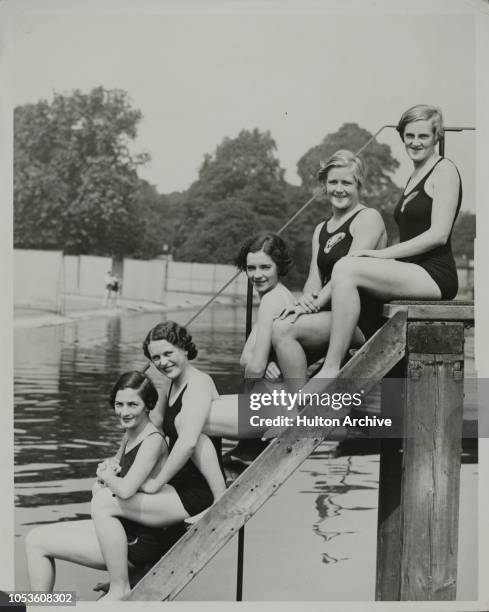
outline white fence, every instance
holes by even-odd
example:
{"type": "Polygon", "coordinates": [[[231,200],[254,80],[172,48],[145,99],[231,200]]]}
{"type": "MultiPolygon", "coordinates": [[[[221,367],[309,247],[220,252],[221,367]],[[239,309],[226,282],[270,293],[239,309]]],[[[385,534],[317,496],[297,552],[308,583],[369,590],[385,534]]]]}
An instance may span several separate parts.
{"type": "MultiPolygon", "coordinates": [[[[103,297],[105,291],[105,275],[112,267],[112,260],[107,257],[85,256],[65,256],[59,251],[22,250],[16,249],[14,259],[15,270],[14,283],[14,302],[16,306],[45,309],[61,312],[63,293],[85,296],[103,297]]],[[[158,260],[145,261],[141,260],[124,259],[122,269],[122,296],[127,299],[164,303],[166,291],[214,295],[231,278],[236,274],[236,267],[229,265],[192,263],[158,260]]],[[[465,297],[470,296],[473,290],[473,268],[462,266],[458,270],[460,290],[459,295],[465,297]]],[[[246,294],[247,281],[244,274],[240,274],[223,292],[223,296],[242,297],[246,294]]]]}
{"type": "Polygon", "coordinates": [[[16,307],[33,308],[57,312],[61,312],[63,303],[64,285],[63,254],[59,251],[46,251],[15,249],[14,254],[14,303],[16,307]]]}
{"type": "Polygon", "coordinates": [[[128,299],[141,300],[153,302],[163,302],[164,300],[167,261],[159,260],[143,261],[139,260],[125,259],[123,265],[122,296],[128,299]]]}
{"type": "MultiPolygon", "coordinates": [[[[122,265],[121,289],[123,298],[160,303],[164,302],[166,291],[214,295],[236,273],[237,269],[230,265],[192,263],[161,260],[137,260],[125,258],[122,265]]],[[[104,292],[104,275],[113,266],[110,258],[86,256],[64,256],[65,292],[85,296],[102,296],[104,292]]],[[[245,296],[247,283],[245,275],[241,273],[223,292],[223,296],[245,296]]]]}

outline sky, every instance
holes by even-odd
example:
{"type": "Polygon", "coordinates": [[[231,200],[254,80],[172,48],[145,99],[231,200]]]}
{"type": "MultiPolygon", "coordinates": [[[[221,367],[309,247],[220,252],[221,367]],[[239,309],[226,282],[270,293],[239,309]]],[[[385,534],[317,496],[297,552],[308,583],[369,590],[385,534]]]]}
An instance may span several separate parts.
{"type": "MultiPolygon", "coordinates": [[[[201,3],[198,9],[183,1],[179,9],[169,3],[130,5],[128,10],[116,9],[113,2],[81,7],[67,0],[54,11],[36,10],[34,5],[16,17],[13,30],[13,104],[18,105],[52,98],[54,92],[69,94],[75,88],[85,91],[100,85],[127,91],[134,106],[143,112],[134,151],[149,151],[152,161],[139,173],[163,193],[185,190],[196,178],[205,153],[212,153],[224,137],[235,137],[243,129],[269,130],[277,144],[277,153],[289,182],[299,184],[296,163],[307,150],[346,122],[354,122],[374,133],[381,125],[397,123],[402,111],[419,102],[441,106],[447,125],[475,126],[475,22],[472,14],[419,13],[415,2],[411,13],[341,11],[323,12],[327,3],[303,4],[299,12],[290,1],[281,10],[276,3],[249,4],[247,9],[238,3],[201,3]]],[[[464,181],[464,209],[474,210],[475,132],[449,134],[445,153],[458,164],[464,181]]],[[[390,145],[401,166],[393,180],[404,185],[412,169],[395,130],[385,130],[378,139],[390,145]]],[[[407,3],[392,2],[396,10],[407,3]]]]}

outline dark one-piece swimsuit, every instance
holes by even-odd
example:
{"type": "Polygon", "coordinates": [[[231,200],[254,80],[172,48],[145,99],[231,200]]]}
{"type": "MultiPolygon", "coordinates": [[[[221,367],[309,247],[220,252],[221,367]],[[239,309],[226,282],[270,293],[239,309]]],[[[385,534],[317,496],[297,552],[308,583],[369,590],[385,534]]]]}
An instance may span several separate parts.
{"type": "MultiPolygon", "coordinates": [[[[349,252],[353,239],[350,228],[353,221],[366,208],[362,208],[349,218],[333,232],[329,232],[327,228],[328,219],[324,222],[319,234],[319,246],[317,258],[317,264],[322,277],[323,287],[330,281],[333,268],[336,263],[349,252]]],[[[360,288],[359,292],[361,303],[360,317],[358,322],[358,326],[367,340],[382,326],[383,322],[382,311],[383,305],[383,301],[377,299],[365,291],[360,288]]]]}
{"type": "MultiPolygon", "coordinates": [[[[403,194],[394,211],[394,218],[399,228],[400,242],[405,242],[430,229],[433,198],[426,193],[425,188],[426,181],[440,161],[446,158],[440,158],[431,169],[407,194],[403,194]]],[[[418,255],[399,259],[397,260],[416,264],[425,269],[440,289],[441,293],[441,299],[446,300],[454,299],[458,290],[458,280],[456,267],[451,248],[451,237],[454,224],[460,210],[462,199],[462,186],[459,174],[459,192],[456,213],[449,236],[445,244],[418,255]]]]}
{"type": "MultiPolygon", "coordinates": [[[[153,564],[162,557],[185,532],[185,523],[180,523],[160,528],[146,526],[124,518],[119,519],[126,533],[128,544],[128,559],[135,567],[149,564],[153,564]]],[[[119,473],[119,477],[124,477],[128,472],[135,460],[138,452],[144,439],[141,442],[129,451],[123,453],[120,463],[121,469],[119,473]]],[[[147,435],[161,435],[159,432],[155,431],[147,435]]]]}
{"type": "MultiPolygon", "coordinates": [[[[194,464],[190,458],[187,462],[179,471],[168,483],[174,487],[185,509],[190,516],[196,515],[210,506],[213,502],[213,495],[206,480],[198,468],[194,464]]],[[[182,398],[188,386],[185,386],[172,404],[168,401],[164,416],[163,425],[163,430],[168,438],[169,443],[170,453],[178,438],[178,433],[175,427],[175,418],[180,413],[182,406],[182,398]]],[[[216,450],[217,457],[222,469],[221,460],[221,438],[210,438],[216,450]]],[[[168,395],[169,399],[173,384],[172,383],[168,395]]]]}

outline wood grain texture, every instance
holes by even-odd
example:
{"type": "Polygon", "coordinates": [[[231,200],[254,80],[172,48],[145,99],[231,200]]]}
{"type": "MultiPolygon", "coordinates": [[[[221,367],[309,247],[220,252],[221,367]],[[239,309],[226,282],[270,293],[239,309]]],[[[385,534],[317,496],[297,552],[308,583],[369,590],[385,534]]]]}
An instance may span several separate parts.
{"type": "Polygon", "coordinates": [[[391,318],[396,312],[406,312],[409,320],[455,321],[462,321],[472,325],[474,324],[474,306],[473,302],[460,302],[454,301],[444,302],[440,301],[426,302],[416,301],[418,302],[393,302],[385,304],[383,310],[384,317],[391,318]]]}

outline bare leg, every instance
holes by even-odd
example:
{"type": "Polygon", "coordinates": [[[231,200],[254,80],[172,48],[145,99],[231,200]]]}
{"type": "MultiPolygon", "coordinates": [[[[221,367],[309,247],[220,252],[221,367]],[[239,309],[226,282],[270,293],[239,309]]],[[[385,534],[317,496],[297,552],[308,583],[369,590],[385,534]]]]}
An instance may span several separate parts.
{"type": "Polygon", "coordinates": [[[127,563],[127,538],[120,522],[116,517],[123,517],[144,525],[155,527],[161,527],[180,522],[189,516],[182,504],[174,488],[169,485],[165,485],[160,492],[151,495],[142,493],[138,493],[126,500],[114,497],[108,488],[100,490],[92,499],[92,515],[97,525],[97,534],[100,538],[100,544],[110,576],[110,588],[103,600],[119,599],[130,590],[127,563]]]}
{"type": "Polygon", "coordinates": [[[26,539],[26,547],[28,570],[31,589],[37,591],[52,591],[54,587],[55,575],[55,559],[60,559],[98,569],[107,569],[98,541],[92,520],[83,520],[58,523],[37,527],[28,533],[26,539]]]}
{"type": "MultiPolygon", "coordinates": [[[[246,414],[244,418],[239,419],[238,415],[239,397],[236,393],[232,395],[222,395],[211,403],[211,407],[208,419],[204,426],[203,432],[209,436],[220,437],[224,437],[228,439],[239,440],[260,438],[269,428],[265,426],[252,426],[246,414]]],[[[283,415],[290,415],[285,406],[283,415]]]]}
{"type": "MultiPolygon", "coordinates": [[[[230,439],[240,439],[240,429],[238,421],[238,411],[239,397],[236,393],[232,395],[223,395],[212,401],[209,416],[203,430],[204,433],[210,436],[223,437],[230,439]]],[[[251,432],[253,435],[247,437],[257,437],[257,432],[251,432]]]]}
{"type": "MultiPolygon", "coordinates": [[[[290,317],[283,320],[278,319],[274,322],[272,340],[281,370],[285,379],[293,379],[299,389],[306,381],[307,366],[309,361],[307,355],[312,356],[316,359],[325,354],[329,340],[331,325],[331,311],[302,315],[293,324],[290,317]]],[[[361,345],[364,340],[363,333],[356,327],[352,341],[355,346],[361,345]]]]}
{"type": "Polygon", "coordinates": [[[111,516],[105,510],[101,505],[94,504],[92,511],[92,517],[100,547],[110,576],[110,584],[108,592],[102,599],[107,600],[120,599],[130,591],[130,587],[128,571],[128,560],[127,537],[123,527],[119,519],[111,516]]]}
{"type": "Polygon", "coordinates": [[[315,378],[330,379],[336,377],[339,371],[341,362],[349,345],[360,314],[359,288],[369,290],[375,297],[388,300],[405,298],[418,299],[440,299],[441,295],[437,285],[424,269],[417,265],[394,260],[362,257],[344,257],[334,267],[331,281],[332,291],[332,324],[329,348],[322,369],[315,378]]]}

